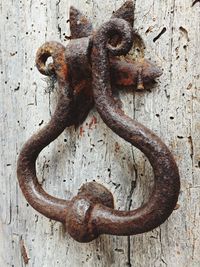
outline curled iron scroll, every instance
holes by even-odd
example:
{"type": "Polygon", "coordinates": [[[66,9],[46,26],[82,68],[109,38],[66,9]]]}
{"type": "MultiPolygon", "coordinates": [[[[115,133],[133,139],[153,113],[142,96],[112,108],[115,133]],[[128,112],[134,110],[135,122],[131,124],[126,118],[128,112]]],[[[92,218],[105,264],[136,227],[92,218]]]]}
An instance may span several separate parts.
{"type": "Polygon", "coordinates": [[[99,30],[93,32],[92,25],[78,10],[71,8],[70,14],[72,39],[67,48],[56,42],[45,43],[38,51],[36,58],[36,64],[40,72],[45,75],[56,75],[59,87],[59,95],[57,107],[49,123],[26,142],[21,151],[18,161],[17,173],[20,186],[25,197],[32,207],[47,217],[62,222],[65,226],[67,231],[74,239],[80,242],[88,242],[96,238],[101,234],[131,235],[149,231],[160,225],[169,217],[176,205],[179,193],[180,186],[178,169],[172,154],[164,143],[152,132],[139,123],[125,115],[116,102],[112,94],[116,84],[132,85],[146,77],[156,78],[161,73],[154,67],[151,76],[147,70],[145,75],[146,64],[141,73],[141,66],[133,62],[128,62],[114,58],[118,55],[126,55],[131,48],[135,37],[132,27],[133,17],[133,1],[127,1],[115,14],[110,21],[102,25],[99,30]],[[155,182],[153,191],[149,200],[144,206],[132,211],[119,211],[114,209],[113,196],[105,187],[94,182],[87,183],[83,185],[76,196],[70,200],[58,199],[46,193],[38,182],[35,165],[39,153],[68,127],[72,125],[76,126],[83,122],[92,106],[95,105],[104,122],[117,134],[143,152],[148,158],[154,170],[155,182]],[[46,61],[50,55],[53,59],[53,63],[46,67],[46,61]],[[117,45],[113,45],[113,39],[117,37],[117,45]],[[120,79],[114,81],[112,74],[120,79]],[[120,77],[121,72],[126,78],[120,77]],[[83,21],[78,25],[76,21],[83,21]]]}

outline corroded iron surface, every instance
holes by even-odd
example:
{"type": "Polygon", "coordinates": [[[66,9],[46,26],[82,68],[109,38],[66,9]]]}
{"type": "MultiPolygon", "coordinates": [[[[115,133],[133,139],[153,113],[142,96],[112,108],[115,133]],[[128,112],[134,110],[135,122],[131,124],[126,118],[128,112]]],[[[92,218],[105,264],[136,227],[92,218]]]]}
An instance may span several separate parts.
{"type": "Polygon", "coordinates": [[[113,97],[113,92],[119,86],[134,86],[140,90],[163,73],[147,59],[136,61],[126,58],[122,59],[116,56],[127,55],[133,45],[136,35],[133,29],[134,14],[132,1],[127,1],[112,17],[110,21],[104,24],[97,31],[93,31],[92,25],[86,17],[73,7],[70,10],[70,16],[71,40],[66,47],[56,42],[48,42],[39,48],[36,57],[36,66],[41,73],[48,76],[52,75],[56,77],[59,87],[59,97],[56,109],[49,123],[26,142],[21,151],[18,161],[17,173],[20,186],[24,195],[33,208],[49,218],[62,222],[71,236],[79,242],[88,242],[96,238],[101,234],[129,235],[141,233],[151,230],[164,222],[171,214],[177,202],[180,186],[178,169],[171,153],[164,143],[152,132],[139,123],[126,116],[113,97]],[[154,170],[155,180],[154,190],[148,202],[138,209],[129,212],[114,210],[113,195],[103,186],[94,182],[84,184],[75,197],[70,200],[59,199],[49,195],[42,188],[37,179],[35,162],[40,152],[63,132],[65,128],[73,125],[77,126],[83,122],[94,105],[104,121],[114,132],[141,150],[148,158],[154,170]],[[52,57],[53,62],[48,65],[46,64],[48,57],[52,57]]]}
{"type": "Polygon", "coordinates": [[[142,151],[148,158],[154,170],[154,188],[149,200],[146,204],[139,208],[130,212],[115,210],[99,205],[94,207],[91,216],[91,221],[94,221],[100,234],[130,235],[142,233],[153,229],[161,224],[170,216],[176,205],[178,198],[180,187],[179,174],[177,166],[171,153],[165,144],[151,131],[141,124],[125,115],[122,109],[117,106],[112,95],[111,81],[109,75],[109,61],[107,55],[108,51],[113,54],[113,48],[107,45],[109,39],[113,31],[122,36],[122,43],[116,48],[114,48],[114,54],[120,55],[128,52],[130,48],[129,44],[132,34],[132,30],[130,26],[126,21],[120,19],[116,19],[104,24],[96,33],[93,41],[92,58],[93,88],[95,105],[104,122],[118,135],[142,151]]]}

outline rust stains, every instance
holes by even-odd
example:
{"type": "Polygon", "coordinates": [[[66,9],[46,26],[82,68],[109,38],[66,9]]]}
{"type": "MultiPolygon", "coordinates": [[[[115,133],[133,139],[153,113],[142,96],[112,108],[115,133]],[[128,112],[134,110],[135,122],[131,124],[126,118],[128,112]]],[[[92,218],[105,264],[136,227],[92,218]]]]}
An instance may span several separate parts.
{"type": "Polygon", "coordinates": [[[28,257],[27,250],[25,246],[24,241],[22,238],[20,241],[20,248],[22,257],[25,264],[26,266],[29,262],[30,258],[28,257]]]}
{"type": "Polygon", "coordinates": [[[93,125],[95,129],[96,128],[97,120],[98,119],[94,116],[93,116],[88,126],[90,130],[93,129],[93,125]]]}

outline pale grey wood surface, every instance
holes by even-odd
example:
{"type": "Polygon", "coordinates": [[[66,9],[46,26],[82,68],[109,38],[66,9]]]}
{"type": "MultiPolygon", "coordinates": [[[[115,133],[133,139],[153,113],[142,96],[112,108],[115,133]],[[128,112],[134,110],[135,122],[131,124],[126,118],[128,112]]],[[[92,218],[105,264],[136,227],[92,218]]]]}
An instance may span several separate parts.
{"type": "MultiPolygon", "coordinates": [[[[107,19],[125,1],[119,0],[112,1],[88,0],[71,1],[63,0],[56,1],[38,0],[6,1],[0,0],[0,109],[1,122],[0,199],[0,267],[18,267],[25,266],[26,254],[29,259],[27,266],[36,267],[56,266],[60,267],[69,266],[76,267],[80,266],[101,267],[109,266],[156,267],[195,267],[200,266],[200,102],[200,6],[198,1],[192,8],[192,0],[136,1],[135,16],[135,27],[142,36],[146,44],[146,57],[156,61],[165,71],[151,92],[138,93],[130,92],[121,94],[125,112],[156,132],[166,143],[174,154],[180,169],[181,180],[180,207],[162,226],[149,233],[131,237],[103,236],[89,244],[79,244],[64,233],[61,225],[40,215],[27,204],[19,188],[16,176],[16,160],[23,143],[36,131],[48,122],[56,103],[56,90],[49,89],[43,76],[38,73],[34,61],[37,48],[47,40],[56,40],[66,44],[65,35],[69,35],[69,27],[67,23],[69,8],[71,3],[88,15],[96,26],[107,19]],[[154,39],[163,29],[167,29],[159,39],[154,39]]],[[[95,180],[105,185],[114,195],[116,208],[121,209],[136,208],[147,199],[150,192],[153,180],[152,172],[148,162],[142,154],[119,138],[104,125],[96,111],[94,109],[84,123],[81,130],[68,129],[52,144],[41,153],[38,162],[38,175],[43,183],[44,188],[50,193],[63,198],[67,195],[74,195],[83,182],[95,180]]]]}

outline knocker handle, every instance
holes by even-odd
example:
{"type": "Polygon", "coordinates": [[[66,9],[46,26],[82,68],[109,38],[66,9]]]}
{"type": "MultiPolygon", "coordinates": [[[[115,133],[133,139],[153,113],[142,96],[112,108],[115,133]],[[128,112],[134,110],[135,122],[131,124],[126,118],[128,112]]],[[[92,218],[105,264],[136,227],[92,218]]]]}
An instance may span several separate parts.
{"type": "Polygon", "coordinates": [[[151,63],[145,64],[132,61],[128,62],[115,58],[115,56],[126,55],[132,47],[134,40],[134,35],[132,27],[133,21],[133,1],[127,1],[114,15],[110,21],[102,25],[99,30],[94,32],[91,24],[76,8],[71,8],[70,14],[72,39],[66,48],[57,42],[47,42],[37,51],[36,62],[38,70],[45,75],[55,75],[57,79],[59,90],[58,102],[54,113],[49,123],[27,141],[23,147],[18,159],[17,173],[20,187],[26,199],[33,208],[47,217],[59,221],[64,224],[67,231],[74,239],[80,242],[88,242],[96,238],[101,234],[130,235],[142,233],[149,231],[160,225],[169,217],[176,205],[179,193],[180,185],[178,169],[172,154],[164,143],[152,132],[141,124],[125,115],[123,111],[116,102],[113,96],[115,85],[135,85],[141,89],[145,80],[152,80],[162,74],[151,63]],[[77,195],[70,200],[56,198],[45,192],[38,180],[36,173],[36,161],[40,152],[60,135],[66,127],[79,125],[86,117],[89,111],[94,105],[105,123],[118,135],[139,149],[147,156],[154,170],[154,188],[148,202],[138,209],[131,211],[120,211],[114,209],[113,195],[103,186],[94,182],[83,184],[77,195]],[[52,57],[53,63],[46,65],[47,57],[52,57]],[[112,40],[117,36],[116,42],[112,40]],[[114,82],[113,77],[117,77],[114,82]]]}

